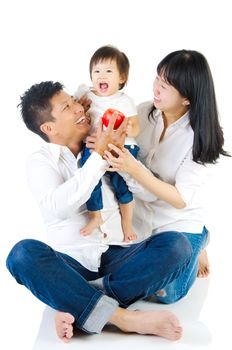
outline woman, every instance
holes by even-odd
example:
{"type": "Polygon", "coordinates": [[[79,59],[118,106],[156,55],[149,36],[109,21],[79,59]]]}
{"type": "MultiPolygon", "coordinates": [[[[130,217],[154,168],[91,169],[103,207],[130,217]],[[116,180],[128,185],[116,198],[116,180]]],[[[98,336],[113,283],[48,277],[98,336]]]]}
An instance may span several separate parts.
{"type": "Polygon", "coordinates": [[[185,296],[193,283],[198,273],[199,277],[205,277],[209,272],[208,260],[204,248],[208,238],[208,231],[205,226],[204,207],[204,192],[212,166],[216,162],[220,155],[229,155],[223,148],[224,140],[222,130],[219,123],[213,80],[208,63],[204,56],[197,51],[181,50],[168,54],[159,64],[157,68],[157,75],[154,82],[154,101],[145,103],[139,106],[140,126],[141,132],[137,139],[140,149],[139,156],[146,168],[129,154],[125,148],[121,150],[113,145],[109,147],[118,154],[118,158],[114,157],[109,151],[105,151],[105,156],[111,167],[107,170],[122,172],[131,190],[137,198],[134,213],[134,219],[140,226],[142,231],[146,235],[150,233],[157,234],[169,231],[182,232],[192,244],[193,254],[191,262],[187,270],[177,279],[155,295],[156,299],[164,303],[172,303],[185,296]],[[198,259],[200,255],[200,262],[198,271],[198,259]]]}

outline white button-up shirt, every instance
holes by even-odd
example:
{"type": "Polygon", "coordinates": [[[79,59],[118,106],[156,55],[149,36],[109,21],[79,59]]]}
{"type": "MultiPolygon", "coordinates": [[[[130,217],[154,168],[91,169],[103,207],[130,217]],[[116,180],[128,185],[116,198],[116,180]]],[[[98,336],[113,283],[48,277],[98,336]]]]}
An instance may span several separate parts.
{"type": "Polygon", "coordinates": [[[200,233],[206,223],[204,206],[206,185],[208,181],[211,167],[199,164],[192,160],[193,131],[190,125],[189,117],[187,113],[167,128],[164,137],[160,143],[159,140],[164,128],[162,113],[157,109],[154,120],[148,121],[148,115],[152,105],[150,101],[139,106],[138,110],[138,114],[140,118],[140,133],[137,139],[138,144],[140,148],[139,157],[143,164],[154,173],[158,174],[162,180],[176,187],[186,204],[186,207],[182,209],[177,209],[166,202],[149,193],[140,186],[132,179],[128,175],[122,174],[129,186],[135,197],[134,219],[134,228],[140,238],[144,238],[150,235],[151,231],[158,233],[166,231],[177,231],[193,233],[200,233]]]}
{"type": "Polygon", "coordinates": [[[49,143],[43,146],[40,150],[34,153],[29,157],[27,165],[27,170],[29,186],[39,205],[46,228],[48,239],[48,243],[55,249],[71,256],[77,260],[84,266],[90,270],[97,271],[100,264],[101,254],[107,250],[110,244],[129,245],[123,242],[123,234],[121,226],[121,219],[117,202],[109,185],[106,184],[107,178],[103,176],[107,164],[98,153],[93,152],[82,168],[78,167],[78,162],[80,155],[76,158],[67,147],[49,143]],[[87,224],[89,218],[85,203],[88,199],[95,186],[102,177],[103,182],[102,189],[104,209],[101,212],[104,224],[89,235],[85,237],[81,236],[79,231],[87,224]]]}

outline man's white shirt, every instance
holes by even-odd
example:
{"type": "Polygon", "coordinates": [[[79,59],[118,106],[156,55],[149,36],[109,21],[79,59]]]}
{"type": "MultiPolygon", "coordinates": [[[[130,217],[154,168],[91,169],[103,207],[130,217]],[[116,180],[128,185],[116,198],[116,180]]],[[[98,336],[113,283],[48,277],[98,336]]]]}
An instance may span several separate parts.
{"type": "Polygon", "coordinates": [[[101,254],[107,250],[109,246],[108,244],[129,245],[123,242],[123,234],[121,226],[121,219],[118,204],[110,187],[110,184],[107,185],[107,177],[103,176],[107,164],[98,153],[93,152],[81,169],[78,164],[81,154],[76,158],[67,147],[49,143],[44,145],[41,149],[30,156],[27,163],[27,170],[29,186],[39,205],[47,233],[48,243],[55,249],[71,256],[77,260],[85,267],[92,271],[96,271],[100,265],[101,254]],[[99,229],[95,229],[90,235],[83,237],[80,233],[80,229],[84,227],[89,221],[88,211],[85,204],[89,197],[95,186],[102,177],[103,208],[101,212],[104,223],[99,229]]]}

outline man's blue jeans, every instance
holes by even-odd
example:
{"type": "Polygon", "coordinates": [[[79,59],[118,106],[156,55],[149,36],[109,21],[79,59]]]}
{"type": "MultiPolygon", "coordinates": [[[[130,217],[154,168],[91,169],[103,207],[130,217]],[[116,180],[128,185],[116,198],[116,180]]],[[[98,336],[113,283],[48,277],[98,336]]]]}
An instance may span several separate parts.
{"type": "Polygon", "coordinates": [[[67,255],[56,251],[44,243],[36,240],[28,239],[18,242],[12,249],[7,258],[7,267],[17,282],[25,286],[39,299],[54,309],[71,313],[75,318],[75,326],[89,333],[100,333],[105,324],[109,321],[118,306],[126,307],[137,300],[146,298],[150,295],[164,288],[184,273],[190,263],[192,255],[192,249],[188,240],[183,234],[175,232],[167,232],[150,237],[141,243],[133,244],[129,247],[111,246],[102,256],[99,272],[90,272],[74,259],[67,255]],[[94,280],[103,277],[105,293],[91,286],[88,281],[94,280]]]}

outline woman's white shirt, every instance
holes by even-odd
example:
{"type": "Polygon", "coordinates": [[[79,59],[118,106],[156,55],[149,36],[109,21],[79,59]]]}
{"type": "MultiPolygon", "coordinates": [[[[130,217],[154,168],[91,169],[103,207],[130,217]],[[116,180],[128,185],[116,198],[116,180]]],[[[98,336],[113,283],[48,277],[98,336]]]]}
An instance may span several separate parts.
{"type": "Polygon", "coordinates": [[[138,113],[140,120],[140,127],[141,131],[137,139],[140,150],[138,157],[146,167],[154,173],[158,174],[162,180],[176,187],[187,206],[182,209],[177,209],[166,202],[150,194],[132,179],[127,176],[125,178],[136,199],[134,211],[134,228],[138,235],[142,238],[149,236],[151,232],[156,233],[167,231],[177,231],[193,233],[200,233],[206,223],[204,203],[206,187],[210,173],[211,166],[207,166],[196,163],[192,159],[192,147],[194,134],[190,124],[188,113],[187,113],[166,129],[164,136],[160,143],[160,138],[164,128],[162,113],[157,109],[154,114],[154,119],[147,119],[152,106],[152,102],[147,102],[142,104],[138,108],[138,113]],[[136,230],[139,226],[139,232],[136,230]]]}

